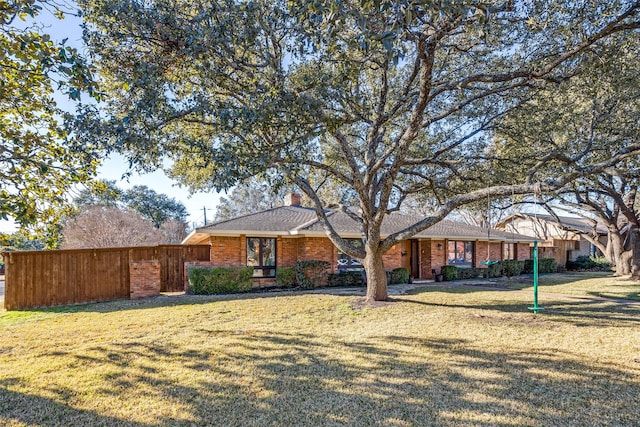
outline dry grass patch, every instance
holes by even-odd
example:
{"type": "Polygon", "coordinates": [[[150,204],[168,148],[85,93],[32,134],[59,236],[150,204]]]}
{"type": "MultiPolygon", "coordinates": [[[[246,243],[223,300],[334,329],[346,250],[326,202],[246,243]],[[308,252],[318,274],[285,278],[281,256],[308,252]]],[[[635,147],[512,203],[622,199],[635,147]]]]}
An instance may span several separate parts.
{"type": "Polygon", "coordinates": [[[450,292],[443,289],[398,298],[378,309],[357,305],[357,298],[310,294],[228,298],[203,297],[159,298],[141,303],[123,302],[91,305],[45,313],[49,317],[31,321],[5,322],[0,331],[0,424],[15,426],[94,425],[150,426],[195,425],[421,426],[426,425],[512,426],[535,425],[633,425],[640,417],[637,399],[640,389],[640,308],[598,301],[546,300],[546,314],[535,316],[528,312],[529,295],[518,292],[494,292],[477,290],[450,292]]]}

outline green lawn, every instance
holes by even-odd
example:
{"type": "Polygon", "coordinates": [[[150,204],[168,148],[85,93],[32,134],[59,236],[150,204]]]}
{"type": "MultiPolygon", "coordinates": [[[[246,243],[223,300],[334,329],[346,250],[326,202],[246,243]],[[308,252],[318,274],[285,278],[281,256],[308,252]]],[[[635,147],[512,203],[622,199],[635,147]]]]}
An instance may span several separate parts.
{"type": "Polygon", "coordinates": [[[605,289],[616,279],[590,275],[571,283],[546,275],[541,290],[544,313],[536,316],[526,310],[531,301],[530,289],[512,292],[502,290],[427,288],[373,308],[362,308],[357,297],[310,294],[268,294],[228,297],[162,297],[142,302],[126,301],[33,312],[0,312],[0,425],[18,426],[97,425],[149,426],[194,425],[247,426],[277,425],[422,426],[533,426],[636,425],[640,417],[640,305],[564,297],[564,293],[590,296],[585,281],[593,280],[599,294],[631,293],[635,290],[605,289]]]}

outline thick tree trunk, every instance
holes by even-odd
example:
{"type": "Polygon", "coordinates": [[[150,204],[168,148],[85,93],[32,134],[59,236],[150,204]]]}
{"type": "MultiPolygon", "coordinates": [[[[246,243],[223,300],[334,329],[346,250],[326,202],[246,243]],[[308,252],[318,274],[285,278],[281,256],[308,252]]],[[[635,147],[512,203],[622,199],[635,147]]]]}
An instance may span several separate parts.
{"type": "Polygon", "coordinates": [[[388,298],[386,273],[384,267],[381,253],[377,251],[375,252],[367,250],[366,256],[362,263],[366,272],[367,286],[366,299],[368,302],[377,301],[383,301],[388,298]]]}
{"type": "Polygon", "coordinates": [[[632,225],[629,232],[630,234],[631,258],[630,267],[631,278],[635,280],[640,280],[640,228],[636,225],[632,225]]]}
{"type": "Polygon", "coordinates": [[[624,250],[624,242],[619,234],[610,232],[609,235],[609,248],[611,252],[611,257],[610,261],[616,266],[616,276],[625,275],[629,274],[630,272],[628,259],[625,255],[624,250]]]}

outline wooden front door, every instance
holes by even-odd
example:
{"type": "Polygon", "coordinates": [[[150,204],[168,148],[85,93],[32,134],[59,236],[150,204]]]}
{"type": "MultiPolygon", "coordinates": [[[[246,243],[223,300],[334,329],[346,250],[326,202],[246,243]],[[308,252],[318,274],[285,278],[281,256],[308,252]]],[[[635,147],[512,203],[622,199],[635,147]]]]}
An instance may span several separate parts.
{"type": "Polygon", "coordinates": [[[414,278],[420,278],[420,272],[419,249],[419,242],[415,239],[410,239],[410,275],[414,278]]]}

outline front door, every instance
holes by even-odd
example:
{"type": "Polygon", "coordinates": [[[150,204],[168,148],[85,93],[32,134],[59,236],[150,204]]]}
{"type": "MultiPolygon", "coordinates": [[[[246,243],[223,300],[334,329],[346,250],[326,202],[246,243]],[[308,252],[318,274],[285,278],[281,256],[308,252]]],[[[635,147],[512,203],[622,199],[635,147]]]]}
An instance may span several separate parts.
{"type": "Polygon", "coordinates": [[[420,273],[419,250],[419,242],[415,239],[410,239],[410,275],[414,278],[420,278],[420,273]]]}

